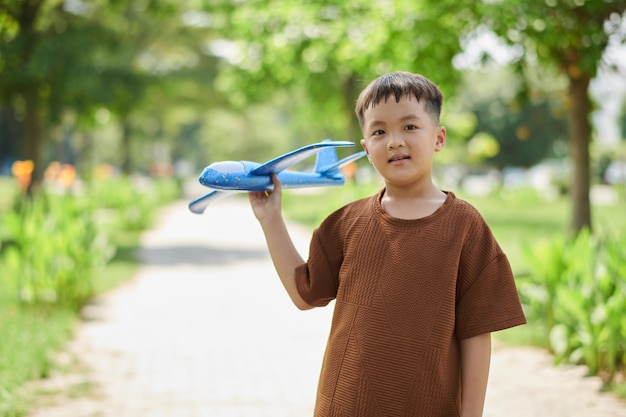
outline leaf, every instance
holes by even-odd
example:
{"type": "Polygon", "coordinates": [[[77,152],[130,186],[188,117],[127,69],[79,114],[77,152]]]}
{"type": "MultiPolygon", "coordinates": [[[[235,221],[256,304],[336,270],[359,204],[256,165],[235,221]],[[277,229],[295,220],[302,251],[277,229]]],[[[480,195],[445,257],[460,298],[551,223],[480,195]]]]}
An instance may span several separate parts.
{"type": "Polygon", "coordinates": [[[561,358],[570,350],[569,341],[569,332],[567,326],[561,323],[555,325],[551,330],[549,334],[549,339],[550,345],[553,351],[557,357],[561,358]]]}
{"type": "Polygon", "coordinates": [[[557,287],[557,297],[555,303],[555,316],[565,323],[570,323],[573,325],[588,323],[591,310],[586,308],[588,304],[593,302],[585,299],[581,293],[577,291],[564,286],[557,287]]]}

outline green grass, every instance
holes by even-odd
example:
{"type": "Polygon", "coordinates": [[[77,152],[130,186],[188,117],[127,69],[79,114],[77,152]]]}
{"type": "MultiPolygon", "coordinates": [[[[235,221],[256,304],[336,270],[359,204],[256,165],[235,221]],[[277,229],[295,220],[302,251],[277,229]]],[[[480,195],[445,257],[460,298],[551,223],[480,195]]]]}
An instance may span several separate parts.
{"type": "Polygon", "coordinates": [[[377,183],[373,183],[366,185],[358,185],[354,183],[347,183],[341,187],[331,187],[319,188],[286,190],[283,194],[283,206],[286,217],[307,227],[312,229],[318,226],[321,221],[329,214],[333,211],[354,200],[372,195],[380,189],[383,185],[377,183]]]}
{"type": "MultiPolygon", "coordinates": [[[[0,281],[0,417],[16,417],[26,415],[33,394],[23,389],[24,384],[30,380],[48,377],[52,369],[56,366],[55,355],[72,339],[74,328],[80,318],[77,312],[68,308],[46,308],[27,306],[19,306],[16,301],[8,297],[9,291],[1,286],[4,281],[0,281]]],[[[94,281],[97,293],[102,293],[116,286],[132,277],[139,267],[133,255],[139,240],[140,232],[124,235],[124,244],[119,248],[114,259],[104,268],[97,273],[94,281]]],[[[4,273],[0,266],[0,277],[4,273]]]]}
{"type": "MultiPolygon", "coordinates": [[[[0,176],[0,217],[3,212],[9,210],[12,206],[15,197],[18,191],[18,186],[16,180],[12,177],[0,176]]],[[[4,235],[2,228],[0,228],[0,250],[3,239],[4,235]]]]}
{"type": "Polygon", "coordinates": [[[0,176],[0,212],[1,212],[11,207],[14,197],[18,190],[18,185],[16,180],[12,177],[4,176],[0,176]]]}
{"type": "MultiPolygon", "coordinates": [[[[544,201],[526,192],[520,191],[518,195],[510,195],[506,197],[501,195],[494,195],[487,197],[473,197],[461,196],[473,204],[483,215],[511,262],[515,275],[523,275],[527,273],[522,249],[524,245],[531,245],[538,240],[551,237],[555,235],[565,235],[569,233],[569,227],[571,216],[571,204],[568,198],[562,197],[553,201],[544,201]]],[[[623,230],[626,226],[626,218],[622,213],[626,207],[623,203],[609,206],[600,205],[592,207],[592,225],[596,233],[600,235],[613,233],[617,230],[623,230]]]]}
{"type": "MultiPolygon", "coordinates": [[[[1,336],[0,351],[0,417],[18,416],[27,411],[27,394],[21,388],[26,381],[33,379],[48,377],[54,365],[55,354],[71,338],[76,316],[75,312],[69,309],[47,308],[24,308],[19,306],[12,300],[7,298],[8,291],[4,288],[0,288],[0,294],[4,294],[0,300],[0,332],[1,336]]],[[[4,272],[0,270],[0,275],[4,272]]]]}
{"type": "MultiPolygon", "coordinates": [[[[19,304],[10,288],[5,288],[8,280],[0,279],[0,417],[20,417],[26,415],[33,400],[42,394],[28,391],[24,386],[28,381],[40,378],[46,378],[57,365],[55,361],[57,352],[63,349],[73,336],[74,327],[80,319],[79,313],[72,309],[55,306],[36,306],[19,304]]],[[[132,277],[136,272],[139,266],[134,255],[143,231],[133,228],[122,230],[113,222],[106,228],[112,230],[112,240],[117,249],[114,258],[103,268],[96,272],[93,280],[96,294],[104,293],[132,277]]],[[[11,178],[0,177],[0,215],[12,207],[15,188],[11,178]]],[[[178,194],[170,189],[158,191],[167,194],[159,202],[162,206],[178,194]]],[[[5,277],[8,272],[3,270],[0,246],[0,277],[5,277]]],[[[0,243],[3,237],[0,230],[0,243]]]]}
{"type": "Polygon", "coordinates": [[[110,263],[104,268],[97,272],[94,279],[95,291],[97,294],[101,294],[109,290],[126,281],[135,274],[139,266],[136,257],[135,252],[140,243],[141,231],[116,232],[113,237],[116,247],[116,253],[110,263]]]}

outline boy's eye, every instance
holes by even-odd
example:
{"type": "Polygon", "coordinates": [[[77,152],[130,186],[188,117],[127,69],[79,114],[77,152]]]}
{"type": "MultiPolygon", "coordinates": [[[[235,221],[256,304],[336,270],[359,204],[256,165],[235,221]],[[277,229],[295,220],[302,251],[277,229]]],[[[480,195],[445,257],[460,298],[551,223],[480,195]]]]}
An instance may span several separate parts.
{"type": "Polygon", "coordinates": [[[417,126],[413,125],[408,125],[403,129],[408,130],[413,130],[417,129],[417,126]]]}
{"type": "Polygon", "coordinates": [[[371,134],[374,136],[376,136],[381,135],[385,133],[384,130],[380,129],[376,130],[371,134]]]}

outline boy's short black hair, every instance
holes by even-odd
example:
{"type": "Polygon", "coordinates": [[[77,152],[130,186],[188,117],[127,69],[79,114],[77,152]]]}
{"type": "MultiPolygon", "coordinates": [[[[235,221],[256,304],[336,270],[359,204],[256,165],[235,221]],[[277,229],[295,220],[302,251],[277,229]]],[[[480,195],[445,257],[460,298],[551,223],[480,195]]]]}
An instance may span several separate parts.
{"type": "Polygon", "coordinates": [[[398,103],[402,97],[413,97],[419,102],[424,100],[425,110],[432,115],[438,125],[443,101],[443,94],[437,85],[422,75],[401,71],[397,71],[383,75],[372,81],[360,94],[356,105],[355,112],[362,128],[364,120],[364,114],[367,109],[375,107],[382,100],[387,101],[392,94],[398,103]]]}

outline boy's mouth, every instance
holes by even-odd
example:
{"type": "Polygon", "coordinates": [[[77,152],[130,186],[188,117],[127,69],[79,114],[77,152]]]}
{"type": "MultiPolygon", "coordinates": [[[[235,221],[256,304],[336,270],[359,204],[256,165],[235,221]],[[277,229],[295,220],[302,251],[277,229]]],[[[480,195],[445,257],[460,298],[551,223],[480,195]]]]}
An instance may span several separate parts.
{"type": "Polygon", "coordinates": [[[388,161],[390,163],[398,162],[399,161],[411,159],[409,155],[401,154],[395,154],[397,155],[393,155],[388,161]]]}

